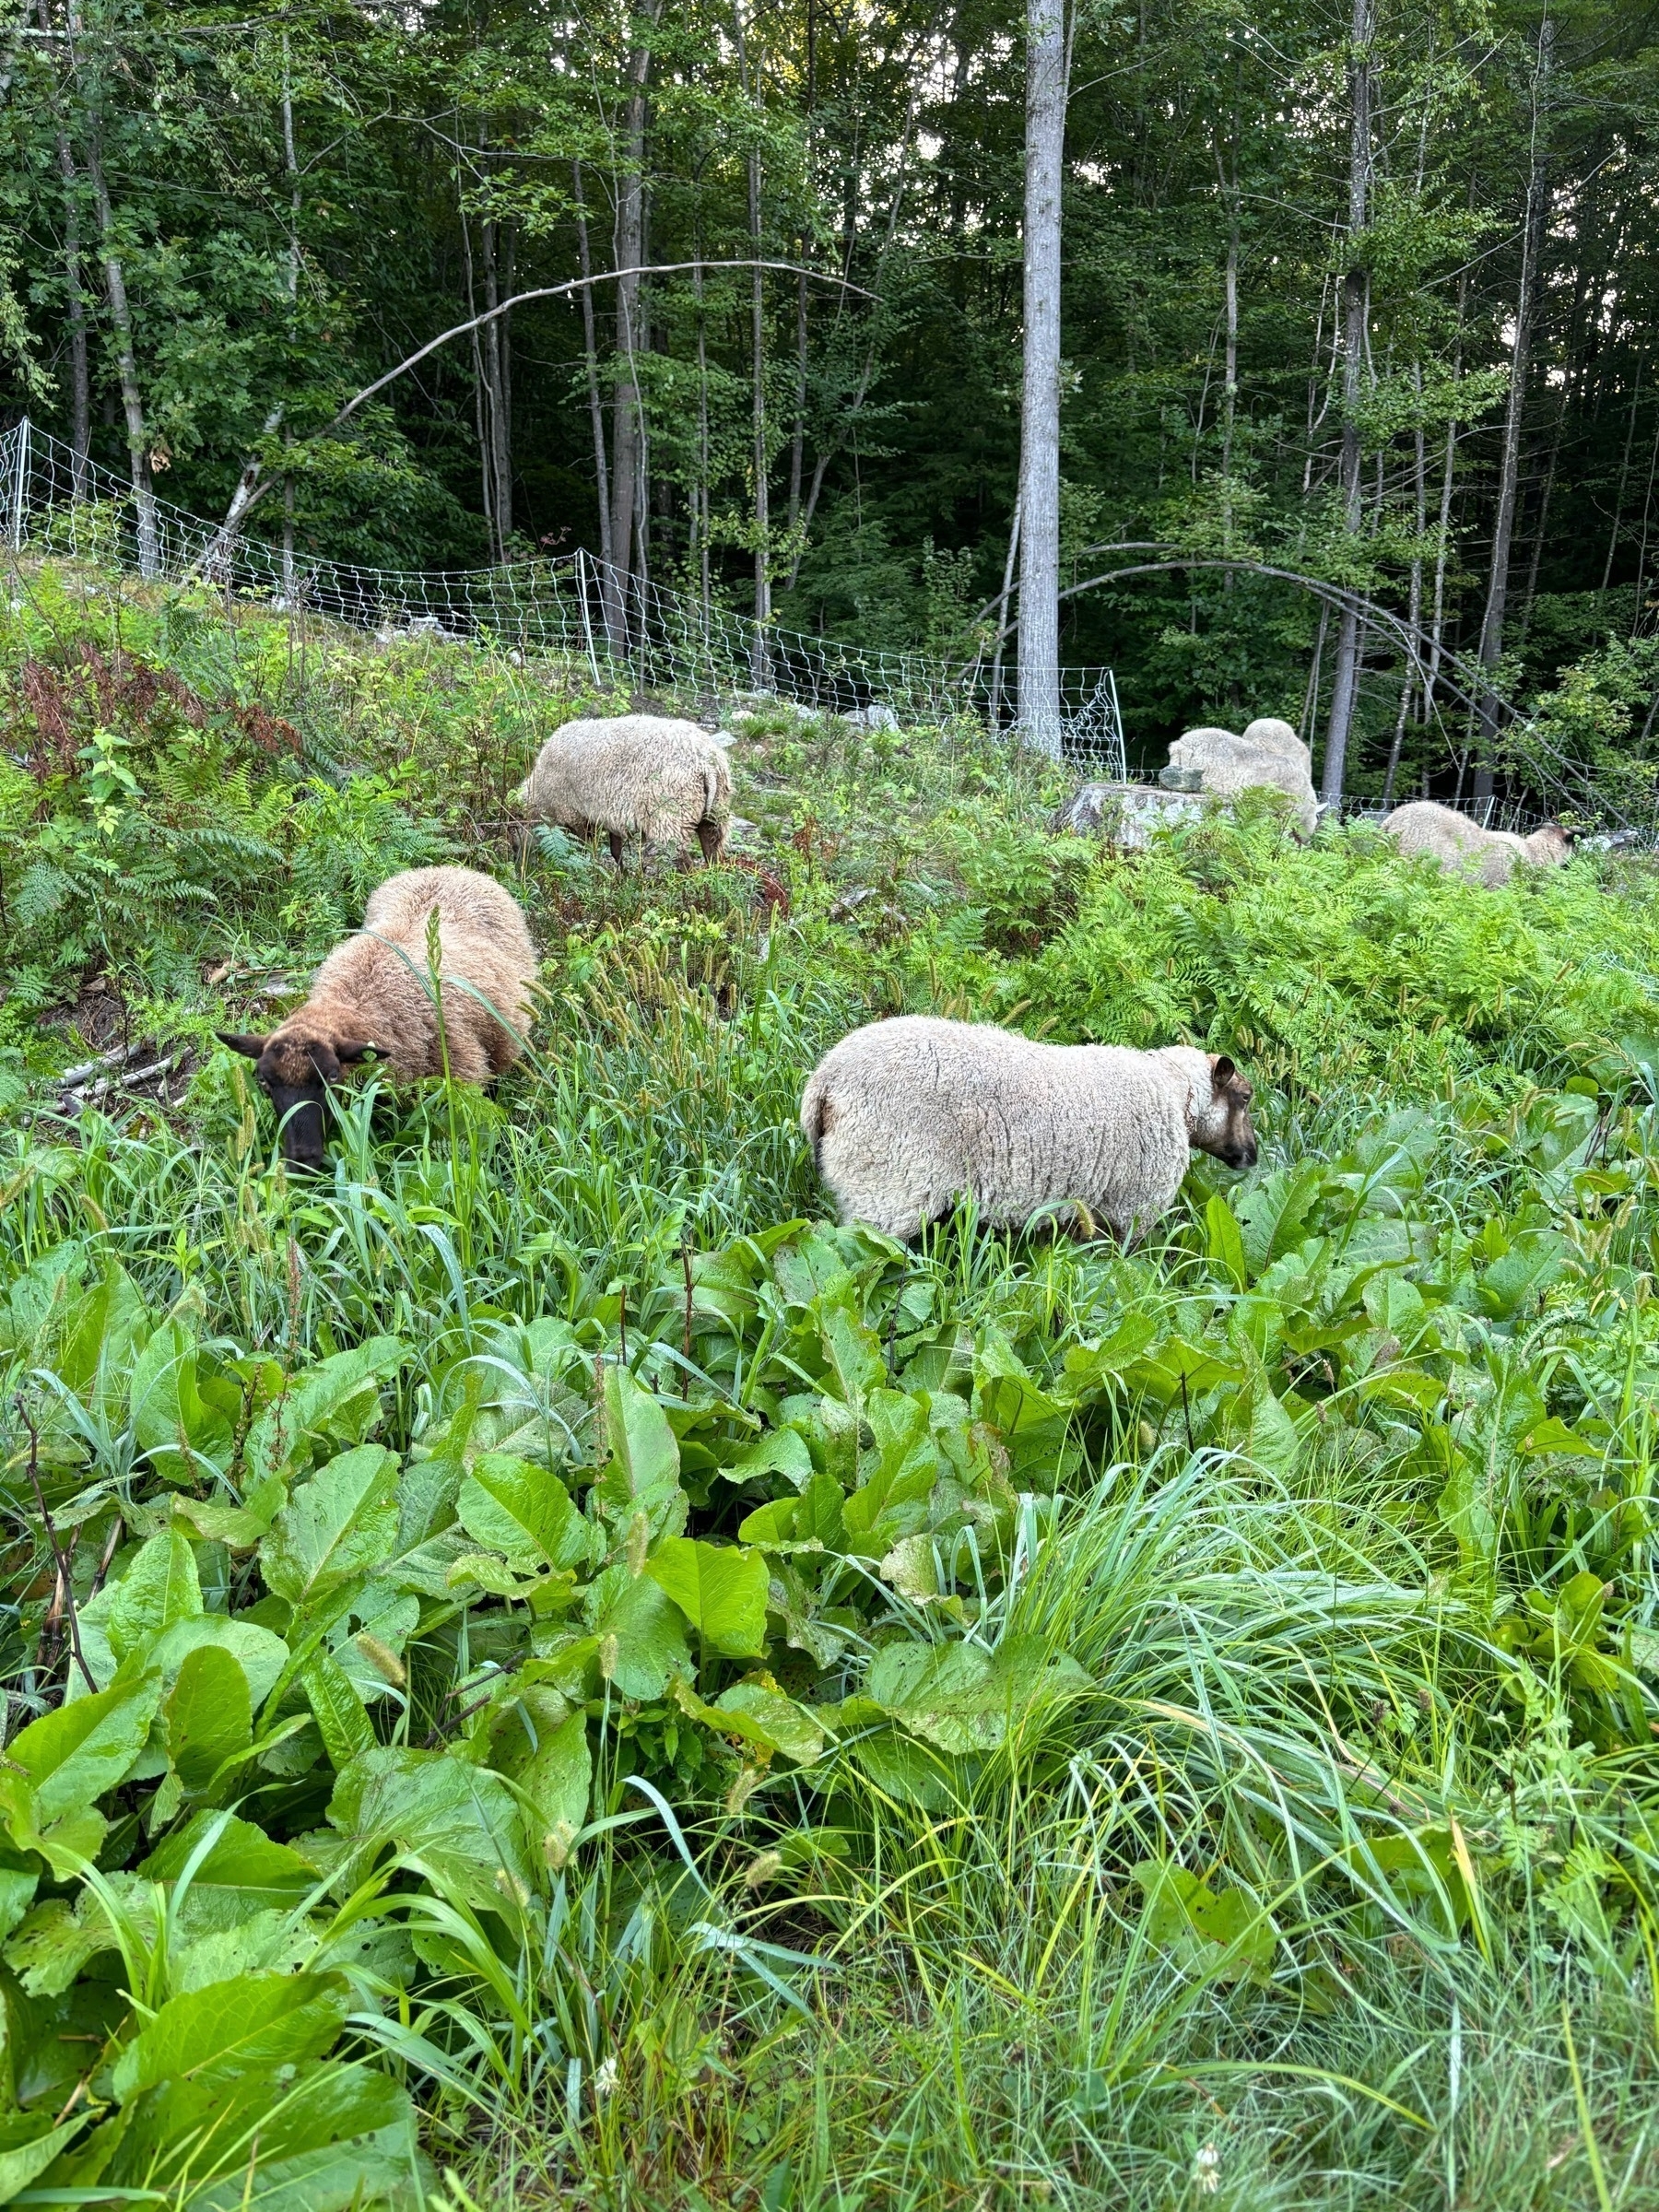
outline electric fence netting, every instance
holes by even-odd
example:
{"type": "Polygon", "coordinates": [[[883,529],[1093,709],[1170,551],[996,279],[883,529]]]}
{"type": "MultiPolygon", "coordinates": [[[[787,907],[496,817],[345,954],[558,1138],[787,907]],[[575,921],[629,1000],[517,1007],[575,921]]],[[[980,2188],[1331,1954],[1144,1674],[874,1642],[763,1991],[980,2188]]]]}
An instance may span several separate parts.
{"type": "MultiPolygon", "coordinates": [[[[996,729],[1007,726],[1014,704],[999,657],[958,665],[939,656],[867,649],[775,628],[618,570],[585,551],[477,570],[413,572],[336,562],[194,516],[108,471],[25,419],[0,439],[0,511],[12,554],[79,560],[174,586],[193,585],[282,614],[312,616],[389,639],[413,633],[484,644],[502,653],[586,664],[596,685],[641,691],[709,718],[765,700],[780,699],[805,710],[906,724],[971,715],[996,729]]],[[[1061,671],[1063,748],[1094,775],[1126,780],[1125,741],[1112,669],[1071,666],[1061,671]]]]}

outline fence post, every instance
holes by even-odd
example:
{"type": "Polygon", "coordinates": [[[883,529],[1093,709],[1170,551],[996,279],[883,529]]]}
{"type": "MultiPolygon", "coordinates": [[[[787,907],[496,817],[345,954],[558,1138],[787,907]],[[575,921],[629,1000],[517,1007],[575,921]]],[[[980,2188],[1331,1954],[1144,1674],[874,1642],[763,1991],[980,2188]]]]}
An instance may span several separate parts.
{"type": "Polygon", "coordinates": [[[588,559],[584,547],[576,548],[576,567],[582,630],[586,653],[596,687],[601,682],[592,629],[587,579],[588,559]]]}
{"type": "Polygon", "coordinates": [[[29,417],[25,416],[12,433],[17,441],[13,474],[10,524],[10,543],[13,551],[21,551],[24,542],[24,529],[29,472],[30,425],[29,417]]]}

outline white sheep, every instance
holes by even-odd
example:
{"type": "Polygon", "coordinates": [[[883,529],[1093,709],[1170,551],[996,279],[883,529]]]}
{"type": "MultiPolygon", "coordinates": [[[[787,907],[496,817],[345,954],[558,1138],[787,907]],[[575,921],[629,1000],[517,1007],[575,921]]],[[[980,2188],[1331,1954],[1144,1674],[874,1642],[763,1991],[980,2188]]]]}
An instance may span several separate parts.
{"type": "Polygon", "coordinates": [[[1252,1091],[1229,1059],[1181,1045],[1145,1053],[1113,1045],[1055,1046],[995,1027],[906,1016],[861,1028],[839,1041],[806,1084],[800,1117],[818,1170],[841,1215],[907,1241],[968,1194],[985,1223],[1021,1228],[1045,1208],[1079,1206],[1130,1241],[1161,1216],[1179,1191],[1194,1146],[1240,1168],[1253,1164],[1258,1153],[1249,1109],[1252,1091]]]}
{"type": "Polygon", "coordinates": [[[463,867],[439,866],[405,872],[378,886],[367,903],[363,931],[334,948],[318,970],[306,1002],[266,1036],[220,1032],[220,1042],[257,1063],[257,1076],[276,1111],[285,1159],[304,1169],[321,1169],[324,1147],[324,1092],[342,1080],[344,1067],[372,1055],[383,1060],[395,1078],[413,1080],[449,1072],[458,1080],[483,1085],[518,1059],[530,1024],[537,959],[522,909],[493,879],[463,867]],[[428,931],[435,912],[441,1030],[430,993],[428,931]]]}
{"type": "Polygon", "coordinates": [[[1170,765],[1186,788],[1194,773],[1199,779],[1198,788],[1218,797],[1231,798],[1243,789],[1264,787],[1280,790],[1291,800],[1294,818],[1303,834],[1311,837],[1318,822],[1318,805],[1312,779],[1310,753],[1288,724],[1273,718],[1260,718],[1241,735],[1217,727],[1204,726],[1188,731],[1170,746],[1170,765]]]}
{"type": "Polygon", "coordinates": [[[530,775],[517,795],[532,819],[552,822],[583,836],[598,829],[607,833],[612,858],[620,867],[625,839],[634,836],[686,853],[694,835],[706,863],[713,863],[724,850],[732,789],[725,733],[712,735],[688,720],[641,713],[611,718],[579,719],[564,724],[542,747],[530,775]]]}
{"type": "Polygon", "coordinates": [[[1560,865],[1571,857],[1571,835],[1558,823],[1548,822],[1528,836],[1486,829],[1453,809],[1430,801],[1414,801],[1394,808],[1379,826],[1394,840],[1405,857],[1431,857],[1444,870],[1454,871],[1488,888],[1498,888],[1509,882],[1518,860],[1537,866],[1560,865]]]}

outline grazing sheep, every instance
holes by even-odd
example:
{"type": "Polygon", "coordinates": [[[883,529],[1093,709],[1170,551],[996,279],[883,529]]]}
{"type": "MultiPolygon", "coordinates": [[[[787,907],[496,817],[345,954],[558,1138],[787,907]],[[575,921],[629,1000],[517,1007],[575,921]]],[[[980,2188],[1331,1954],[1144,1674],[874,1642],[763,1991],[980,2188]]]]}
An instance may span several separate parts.
{"type": "Polygon", "coordinates": [[[732,788],[724,733],[714,737],[693,723],[658,715],[632,714],[615,718],[572,720],[546,742],[519,796],[530,817],[586,835],[597,829],[606,831],[613,859],[620,868],[625,838],[636,835],[648,843],[667,843],[685,854],[694,834],[706,863],[713,863],[724,850],[732,788]]]}
{"type": "Polygon", "coordinates": [[[1166,1210],[1181,1186],[1193,1146],[1241,1168],[1254,1163],[1258,1150],[1249,1111],[1252,1091],[1230,1060],[1180,1045],[1145,1053],[1117,1046],[1056,1047],[994,1027],[907,1016],[864,1027],[837,1042],[806,1082],[800,1116],[819,1172],[844,1220],[864,1222],[905,1241],[970,1194],[984,1222],[1020,1228],[1045,1207],[1077,1202],[1127,1240],[1142,1232],[1166,1210]]]}
{"type": "Polygon", "coordinates": [[[1571,857],[1571,835],[1559,824],[1549,821],[1525,838],[1512,832],[1484,829],[1455,810],[1430,801],[1416,801],[1395,807],[1381,823],[1382,830],[1395,840],[1405,857],[1430,856],[1445,870],[1453,870],[1490,888],[1508,883],[1518,860],[1538,866],[1560,865],[1571,857]]]}
{"type": "Polygon", "coordinates": [[[363,930],[332,950],[317,971],[306,1002],[266,1036],[220,1032],[220,1042],[257,1062],[257,1075],[277,1114],[284,1157],[300,1169],[320,1170],[324,1159],[324,1090],[341,1081],[343,1067],[372,1054],[384,1060],[396,1078],[407,1080],[443,1074],[446,1047],[449,1070],[457,1079],[482,1085],[519,1058],[530,1021],[536,957],[522,911],[510,894],[490,878],[469,869],[443,865],[402,873],[378,887],[368,901],[363,930]],[[442,1034],[430,994],[428,946],[429,917],[437,912],[442,1034]]]}
{"type": "Polygon", "coordinates": [[[1310,755],[1288,724],[1268,717],[1253,722],[1242,736],[1207,725],[1186,732],[1170,747],[1171,781],[1191,789],[1194,774],[1198,778],[1197,789],[1219,797],[1231,797],[1248,787],[1278,788],[1291,800],[1294,818],[1303,834],[1311,837],[1318,822],[1318,804],[1312,781],[1310,755]]]}

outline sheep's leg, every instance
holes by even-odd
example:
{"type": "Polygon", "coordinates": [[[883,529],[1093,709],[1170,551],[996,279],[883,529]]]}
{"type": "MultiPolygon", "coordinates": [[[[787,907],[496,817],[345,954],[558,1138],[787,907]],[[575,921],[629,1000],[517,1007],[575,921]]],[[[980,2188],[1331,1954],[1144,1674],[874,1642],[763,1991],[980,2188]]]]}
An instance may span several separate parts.
{"type": "Polygon", "coordinates": [[[719,855],[722,842],[720,825],[714,821],[704,819],[696,824],[696,833],[705,865],[713,865],[719,855]]]}
{"type": "Polygon", "coordinates": [[[623,870],[624,841],[621,833],[613,830],[608,834],[608,844],[611,856],[619,873],[623,870]]]}

